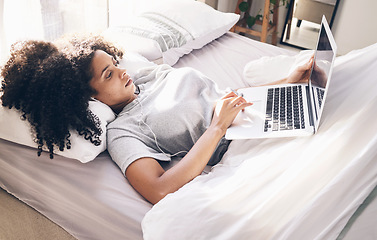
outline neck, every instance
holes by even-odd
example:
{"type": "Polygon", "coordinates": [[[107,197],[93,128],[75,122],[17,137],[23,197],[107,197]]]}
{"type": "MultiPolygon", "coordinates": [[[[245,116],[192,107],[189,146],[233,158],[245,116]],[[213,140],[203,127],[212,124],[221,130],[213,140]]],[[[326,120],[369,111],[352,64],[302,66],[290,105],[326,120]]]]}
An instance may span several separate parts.
{"type": "Polygon", "coordinates": [[[137,99],[137,94],[134,94],[134,97],[129,101],[116,104],[110,106],[111,109],[117,114],[118,114],[122,111],[124,107],[128,105],[128,104],[132,102],[136,99],[137,99]]]}

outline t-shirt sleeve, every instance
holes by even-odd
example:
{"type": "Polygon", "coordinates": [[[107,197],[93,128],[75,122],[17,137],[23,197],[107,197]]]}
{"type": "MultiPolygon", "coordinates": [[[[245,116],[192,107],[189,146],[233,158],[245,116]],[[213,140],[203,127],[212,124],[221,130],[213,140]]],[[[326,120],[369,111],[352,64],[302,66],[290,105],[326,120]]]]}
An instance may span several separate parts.
{"type": "Polygon", "coordinates": [[[118,165],[124,175],[129,165],[140,158],[149,157],[153,158],[160,161],[170,161],[171,159],[170,157],[153,149],[149,147],[139,139],[137,137],[125,136],[120,136],[114,137],[114,132],[117,130],[108,131],[108,137],[107,148],[110,155],[113,161],[118,165]]]}

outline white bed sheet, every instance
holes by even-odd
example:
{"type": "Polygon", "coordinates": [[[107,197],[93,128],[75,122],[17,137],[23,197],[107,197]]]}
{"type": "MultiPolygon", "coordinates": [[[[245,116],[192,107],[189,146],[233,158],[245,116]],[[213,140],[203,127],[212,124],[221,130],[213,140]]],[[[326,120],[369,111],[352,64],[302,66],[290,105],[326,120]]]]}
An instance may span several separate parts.
{"type": "Polygon", "coordinates": [[[246,64],[253,60],[255,60],[265,56],[290,55],[291,56],[297,54],[297,52],[292,51],[256,41],[250,39],[231,32],[229,32],[217,40],[212,42],[204,48],[200,50],[195,50],[181,59],[173,66],[177,68],[184,67],[192,67],[202,72],[217,83],[220,88],[226,89],[227,87],[234,88],[245,87],[250,85],[244,76],[243,71],[246,64]]]}
{"type": "Polygon", "coordinates": [[[73,236],[79,239],[142,239],[141,234],[140,223],[146,212],[150,210],[151,204],[143,200],[128,183],[118,168],[112,161],[107,153],[103,153],[93,161],[83,164],[75,160],[57,156],[51,161],[46,153],[38,158],[35,149],[13,143],[0,139],[0,186],[19,199],[35,209],[62,227],[73,236]]]}
{"type": "Polygon", "coordinates": [[[336,239],[352,215],[377,184],[377,110],[377,87],[375,73],[377,66],[377,43],[366,48],[338,58],[336,62],[321,125],[318,132],[313,136],[309,137],[285,139],[243,140],[233,141],[220,164],[216,165],[210,174],[198,177],[175,193],[168,195],[148,212],[143,220],[143,231],[145,239],[326,239],[336,239]]]}
{"type": "Polygon", "coordinates": [[[377,187],[372,191],[372,192],[353,215],[337,239],[338,240],[352,240],[357,239],[368,240],[372,240],[377,239],[377,228],[376,230],[377,222],[377,187]]]}
{"type": "MultiPolygon", "coordinates": [[[[97,157],[94,161],[84,164],[77,161],[56,155],[53,160],[49,159],[48,154],[44,153],[41,157],[37,157],[36,150],[0,139],[0,186],[59,225],[75,237],[79,239],[142,239],[141,221],[146,213],[151,209],[152,205],[147,202],[131,187],[118,168],[112,161],[106,152],[97,157]]],[[[191,66],[200,70],[218,82],[221,87],[233,87],[246,84],[242,77],[243,66],[249,61],[257,59],[262,56],[271,56],[284,53],[293,54],[292,52],[245,38],[233,33],[229,33],[200,50],[196,50],[191,54],[182,58],[176,66],[178,67],[191,66]],[[238,46],[238,50],[234,51],[234,46],[238,46]]]]}

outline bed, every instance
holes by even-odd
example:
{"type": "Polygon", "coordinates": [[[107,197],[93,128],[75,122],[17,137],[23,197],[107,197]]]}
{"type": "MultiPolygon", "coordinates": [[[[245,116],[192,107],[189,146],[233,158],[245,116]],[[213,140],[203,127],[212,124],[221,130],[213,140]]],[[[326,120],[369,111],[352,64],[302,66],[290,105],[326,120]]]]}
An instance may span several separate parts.
{"type": "MultiPolygon", "coordinates": [[[[60,226],[77,239],[352,239],[356,236],[362,239],[373,239],[377,237],[376,226],[377,201],[375,201],[377,178],[377,123],[372,120],[376,118],[377,86],[374,71],[377,66],[377,44],[355,51],[336,59],[332,80],[319,131],[314,136],[295,138],[248,140],[233,140],[221,162],[199,176],[176,192],[169,195],[153,206],[142,198],[130,185],[104,148],[90,160],[57,154],[52,161],[47,153],[43,153],[37,158],[36,149],[30,144],[2,136],[0,140],[0,187],[60,226]]],[[[137,67],[164,62],[172,65],[176,68],[191,67],[200,71],[218,83],[220,88],[239,88],[261,84],[255,80],[262,76],[264,81],[284,76],[290,69],[306,60],[307,52],[295,52],[249,39],[228,31],[229,22],[221,34],[214,34],[210,42],[187,45],[156,57],[145,54],[135,63],[129,62],[130,71],[137,67]]],[[[130,33],[118,30],[118,36],[130,33]]],[[[233,21],[237,21],[234,15],[230,15],[233,21]]]]}

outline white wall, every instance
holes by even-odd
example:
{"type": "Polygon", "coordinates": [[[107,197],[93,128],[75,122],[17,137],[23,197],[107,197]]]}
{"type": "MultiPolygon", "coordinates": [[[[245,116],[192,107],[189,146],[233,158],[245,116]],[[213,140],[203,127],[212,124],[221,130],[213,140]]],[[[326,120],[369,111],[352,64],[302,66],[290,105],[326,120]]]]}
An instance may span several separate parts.
{"type": "Polygon", "coordinates": [[[9,49],[11,44],[19,40],[26,39],[43,39],[42,15],[40,14],[41,10],[40,0],[23,0],[13,1],[9,0],[5,1],[1,0],[0,9],[0,22],[1,26],[0,33],[0,42],[1,46],[0,53],[0,66],[8,57],[9,49]]]}
{"type": "Polygon", "coordinates": [[[202,2],[203,2],[212,7],[216,9],[217,9],[218,4],[218,0],[196,0],[202,2]]]}
{"type": "Polygon", "coordinates": [[[81,32],[91,32],[98,33],[102,31],[107,28],[107,20],[108,22],[107,13],[107,2],[102,0],[65,0],[60,2],[60,9],[59,9],[62,13],[63,18],[64,34],[68,33],[81,32]]]}
{"type": "Polygon", "coordinates": [[[343,55],[352,50],[362,48],[372,44],[377,43],[377,4],[377,0],[340,0],[339,6],[336,14],[332,28],[335,40],[338,46],[338,54],[343,55]]]}
{"type": "Polygon", "coordinates": [[[54,40],[64,34],[75,32],[101,32],[107,28],[107,1],[101,0],[66,0],[62,1],[40,0],[19,0],[15,1],[9,0],[0,0],[0,67],[9,58],[9,51],[11,44],[19,40],[34,39],[54,40]]]}

